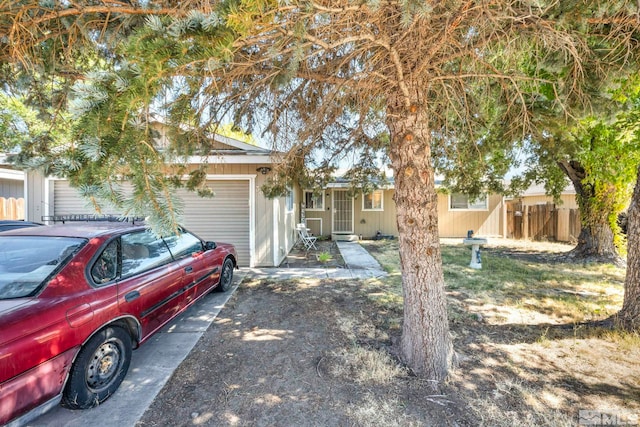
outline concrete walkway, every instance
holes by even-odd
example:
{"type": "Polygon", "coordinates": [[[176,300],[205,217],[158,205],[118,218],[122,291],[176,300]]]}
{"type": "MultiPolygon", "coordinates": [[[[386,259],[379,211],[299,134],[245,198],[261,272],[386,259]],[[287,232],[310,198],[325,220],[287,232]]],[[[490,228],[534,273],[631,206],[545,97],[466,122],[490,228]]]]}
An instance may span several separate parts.
{"type": "Polygon", "coordinates": [[[112,397],[96,408],[80,411],[72,411],[59,406],[27,424],[28,426],[57,427],[84,427],[98,424],[102,427],[123,427],[134,426],[147,409],[178,366],[188,355],[242,281],[246,278],[281,280],[296,278],[341,279],[365,279],[383,277],[387,275],[376,260],[359,244],[354,242],[337,242],[347,268],[242,268],[234,273],[234,287],[226,293],[212,292],[167,325],[146,343],[133,353],[130,369],[119,389],[112,397]]]}
{"type": "Polygon", "coordinates": [[[387,274],[380,265],[361,245],[356,242],[348,242],[338,241],[336,242],[342,257],[346,264],[346,268],[289,268],[285,267],[277,268],[250,268],[242,269],[247,271],[247,277],[259,279],[267,279],[280,280],[300,278],[335,279],[365,279],[385,277],[387,274]]]}

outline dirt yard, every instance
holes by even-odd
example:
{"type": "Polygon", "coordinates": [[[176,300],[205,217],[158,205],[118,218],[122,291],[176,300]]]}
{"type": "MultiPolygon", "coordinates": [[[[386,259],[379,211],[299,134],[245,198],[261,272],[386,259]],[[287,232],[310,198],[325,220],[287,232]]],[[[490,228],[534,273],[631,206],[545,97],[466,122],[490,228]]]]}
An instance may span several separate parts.
{"type": "Polygon", "coordinates": [[[390,354],[393,337],[389,335],[388,312],[371,312],[371,306],[356,284],[343,281],[263,282],[244,282],[215,322],[145,414],[138,426],[234,425],[243,426],[263,426],[286,425],[292,426],[407,425],[475,425],[474,419],[446,386],[439,392],[432,391],[429,383],[411,376],[397,364],[390,354]]]}
{"type": "MultiPolygon", "coordinates": [[[[449,381],[434,390],[432,382],[413,376],[398,361],[395,353],[402,313],[384,283],[340,281],[245,281],[139,422],[138,427],[171,426],[493,426],[577,426],[580,409],[586,415],[600,416],[602,412],[628,417],[617,421],[632,422],[640,411],[639,337],[589,328],[563,320],[562,310],[546,303],[547,294],[532,303],[518,293],[505,291],[517,285],[507,283],[498,298],[484,280],[478,289],[458,287],[453,271],[445,270],[448,285],[451,329],[458,361],[449,381]]],[[[552,264],[557,247],[549,249],[492,247],[486,251],[488,272],[465,271],[465,280],[475,280],[474,275],[491,274],[491,269],[513,259],[527,268],[527,278],[536,268],[567,269],[567,265],[552,264]]],[[[554,276],[549,291],[563,302],[569,286],[554,276]]],[[[459,261],[445,259],[446,264],[468,263],[466,249],[459,249],[459,261]]],[[[619,294],[620,271],[612,279],[619,294]]],[[[536,294],[542,291],[528,289],[521,295],[536,294]]]]}

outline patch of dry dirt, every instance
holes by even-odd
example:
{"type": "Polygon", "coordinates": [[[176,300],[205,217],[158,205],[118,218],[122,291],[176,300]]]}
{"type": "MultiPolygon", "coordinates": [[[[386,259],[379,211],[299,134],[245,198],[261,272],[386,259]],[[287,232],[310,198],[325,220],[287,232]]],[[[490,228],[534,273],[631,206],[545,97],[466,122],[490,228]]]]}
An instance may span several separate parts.
{"type": "Polygon", "coordinates": [[[353,283],[342,281],[325,281],[244,282],[188,357],[181,365],[145,414],[137,426],[245,425],[258,426],[289,425],[294,426],[394,426],[459,426],[476,425],[466,406],[447,385],[434,392],[430,383],[411,375],[397,363],[392,354],[393,335],[399,333],[396,322],[390,323],[388,319],[395,319],[401,314],[382,311],[372,312],[372,305],[353,283]]]}
{"type": "MultiPolygon", "coordinates": [[[[411,375],[393,356],[403,314],[373,303],[364,292],[376,292],[376,282],[320,281],[245,281],[142,418],[137,427],[166,426],[271,426],[275,425],[300,426],[577,426],[580,409],[605,414],[640,416],[640,348],[637,334],[622,335],[600,328],[568,323],[539,307],[511,303],[511,316],[502,316],[500,310],[510,309],[495,301],[471,304],[463,292],[449,291],[450,327],[459,361],[448,382],[434,391],[430,382],[411,375]]],[[[486,249],[492,257],[515,257],[530,262],[556,265],[554,259],[571,249],[571,245],[513,242],[509,245],[492,238],[486,249]]],[[[304,253],[297,262],[309,267],[315,258],[304,253]]]]}

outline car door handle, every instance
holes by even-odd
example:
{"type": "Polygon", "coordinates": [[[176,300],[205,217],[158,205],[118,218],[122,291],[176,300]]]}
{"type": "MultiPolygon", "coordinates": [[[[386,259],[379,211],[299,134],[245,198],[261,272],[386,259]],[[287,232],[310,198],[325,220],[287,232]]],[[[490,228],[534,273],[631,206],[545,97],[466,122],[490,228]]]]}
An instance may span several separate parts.
{"type": "Polygon", "coordinates": [[[192,266],[189,266],[185,267],[184,271],[187,273],[191,273],[193,271],[193,267],[192,266]]]}
{"type": "Polygon", "coordinates": [[[125,295],[125,300],[126,302],[130,302],[140,297],[140,293],[137,291],[132,291],[126,294],[125,295]]]}

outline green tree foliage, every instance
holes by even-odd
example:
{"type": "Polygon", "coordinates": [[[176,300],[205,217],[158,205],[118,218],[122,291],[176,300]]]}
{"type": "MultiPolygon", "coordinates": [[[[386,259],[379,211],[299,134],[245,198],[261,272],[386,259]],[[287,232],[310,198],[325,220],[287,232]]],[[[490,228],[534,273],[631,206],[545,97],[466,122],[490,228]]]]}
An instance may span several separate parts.
{"type": "MultiPolygon", "coordinates": [[[[640,108],[640,74],[636,74],[633,78],[629,79],[627,83],[618,94],[619,101],[629,105],[629,109],[619,115],[616,125],[619,130],[620,139],[625,141],[627,145],[623,149],[631,151],[636,158],[636,171],[624,170],[624,174],[635,175],[635,186],[627,214],[628,221],[627,228],[628,243],[627,270],[625,281],[625,290],[623,306],[617,318],[617,324],[630,330],[638,330],[640,326],[640,158],[640,108]]],[[[613,164],[607,169],[613,169],[613,164]]]]}
{"type": "MultiPolygon", "coordinates": [[[[138,190],[132,209],[147,209],[161,218],[174,211],[170,194],[179,183],[166,167],[183,154],[210,152],[211,131],[225,118],[250,132],[259,129],[284,156],[272,188],[283,188],[291,181],[320,183],[327,178],[308,171],[331,172],[346,153],[355,161],[351,176],[359,180],[373,172],[380,149],[387,154],[394,172],[405,307],[400,354],[415,372],[437,381],[445,379],[453,357],[449,333],[438,234],[434,163],[445,158],[453,165],[470,166],[468,184],[482,177],[477,171],[503,173],[516,157],[480,147],[504,148],[507,142],[542,133],[538,116],[533,114],[541,104],[555,115],[589,103],[583,87],[607,77],[613,66],[619,71],[636,61],[637,6],[630,2],[480,1],[317,1],[234,0],[210,2],[185,1],[176,6],[173,2],[142,2],[40,3],[25,1],[3,6],[0,25],[8,36],[6,50],[24,61],[38,59],[39,38],[73,41],[64,52],[87,46],[104,53],[106,65],[75,85],[73,109],[79,122],[67,152],[59,154],[71,166],[66,173],[76,184],[109,186],[126,176],[138,190]],[[153,122],[160,113],[170,133],[171,143],[160,151],[154,141],[153,122]]],[[[199,170],[189,182],[195,188],[203,174],[199,170]]]]}

